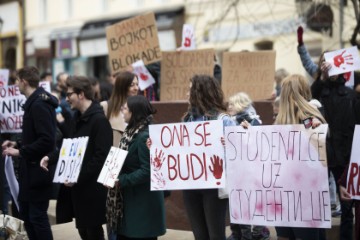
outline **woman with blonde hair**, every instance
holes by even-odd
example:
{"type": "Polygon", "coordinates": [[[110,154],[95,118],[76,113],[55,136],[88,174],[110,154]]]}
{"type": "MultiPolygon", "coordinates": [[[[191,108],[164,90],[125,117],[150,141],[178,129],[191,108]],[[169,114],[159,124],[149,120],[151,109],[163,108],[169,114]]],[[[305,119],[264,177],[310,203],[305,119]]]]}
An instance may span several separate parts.
{"type": "Polygon", "coordinates": [[[283,80],[281,92],[280,96],[279,111],[274,124],[301,124],[305,119],[312,118],[313,122],[313,127],[319,126],[320,122],[324,123],[326,122],[321,113],[318,109],[319,105],[313,100],[311,100],[311,94],[310,87],[308,82],[304,77],[300,75],[295,74],[289,76],[283,80]]]}
{"type": "MultiPolygon", "coordinates": [[[[303,76],[294,74],[289,76],[283,80],[281,89],[280,98],[279,111],[274,124],[302,124],[306,120],[311,120],[309,127],[315,128],[326,121],[316,106],[310,102],[311,98],[310,86],[307,80],[303,76]]],[[[277,227],[276,228],[277,235],[279,240],[292,239],[301,239],[305,240],[307,239],[318,240],[323,239],[324,231],[320,229],[316,228],[278,227],[277,227]]]]}
{"type": "Polygon", "coordinates": [[[248,95],[244,92],[239,92],[229,98],[228,108],[228,112],[237,123],[238,124],[245,120],[251,124],[252,125],[259,125],[262,123],[259,117],[259,115],[257,115],[256,111],[252,104],[252,101],[248,95]]]}

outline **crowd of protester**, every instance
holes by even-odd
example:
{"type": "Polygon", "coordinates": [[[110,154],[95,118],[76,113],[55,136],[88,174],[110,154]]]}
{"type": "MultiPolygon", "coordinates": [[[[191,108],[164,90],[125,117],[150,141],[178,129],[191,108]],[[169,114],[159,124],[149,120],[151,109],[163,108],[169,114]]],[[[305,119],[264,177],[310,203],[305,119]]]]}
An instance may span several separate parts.
{"type": "MultiPolygon", "coordinates": [[[[40,74],[35,67],[25,67],[17,71],[14,83],[18,85],[20,92],[26,96],[22,133],[14,135],[1,134],[2,156],[12,156],[20,188],[18,200],[20,205],[19,212],[13,209],[13,214],[24,221],[29,239],[53,239],[47,211],[51,197],[57,199],[56,214],[57,223],[66,223],[75,220],[77,230],[82,239],[105,239],[105,233],[110,240],[123,239],[156,239],[166,232],[164,193],[160,191],[150,191],[150,176],[149,125],[153,123],[153,116],[156,111],[150,102],[159,100],[160,76],[160,62],[146,66],[156,80],[154,85],[143,91],[139,91],[137,75],[126,71],[109,76],[109,82],[99,82],[98,78],[81,76],[70,76],[66,73],[57,74],[55,85],[49,73],[40,74]],[[63,139],[90,136],[77,183],[52,184],[52,178],[63,139]],[[101,184],[96,181],[112,145],[128,151],[124,165],[113,188],[101,184]],[[38,85],[40,81],[50,81],[52,88],[51,95],[38,85]],[[103,231],[102,224],[106,224],[107,233],[103,231]]],[[[338,204],[336,193],[341,194],[339,215],[341,219],[339,240],[353,239],[353,220],[352,201],[345,188],[355,124],[360,123],[359,82],[355,75],[355,85],[353,89],[346,86],[343,74],[332,76],[327,75],[332,65],[324,61],[323,54],[317,64],[312,61],[302,39],[303,30],[300,26],[298,30],[298,52],[303,65],[312,80],[298,74],[289,74],[284,68],[276,71],[273,96],[267,96],[273,103],[273,123],[278,125],[293,124],[302,124],[304,120],[311,118],[312,127],[315,128],[322,124],[328,124],[330,134],[326,137],[326,146],[329,175],[332,209],[335,210],[338,204]]],[[[190,122],[213,120],[222,120],[224,127],[240,125],[246,128],[263,124],[254,104],[247,93],[240,92],[225,100],[221,86],[221,70],[219,65],[214,63],[214,76],[196,75],[189,80],[189,90],[188,109],[179,121],[190,122]]],[[[228,200],[218,196],[218,189],[201,189],[199,190],[183,190],[183,200],[194,238],[198,240],[213,239],[226,239],[225,229],[228,200]]],[[[314,228],[277,227],[276,232],[278,239],[326,240],[325,229],[314,228]]],[[[258,226],[231,224],[231,233],[228,240],[253,239],[270,239],[269,229],[265,226],[258,226]]],[[[0,182],[3,187],[1,204],[3,212],[7,213],[7,202],[11,199],[5,179],[2,173],[0,182]]],[[[360,222],[360,204],[355,200],[355,238],[359,240],[360,222]]]]}

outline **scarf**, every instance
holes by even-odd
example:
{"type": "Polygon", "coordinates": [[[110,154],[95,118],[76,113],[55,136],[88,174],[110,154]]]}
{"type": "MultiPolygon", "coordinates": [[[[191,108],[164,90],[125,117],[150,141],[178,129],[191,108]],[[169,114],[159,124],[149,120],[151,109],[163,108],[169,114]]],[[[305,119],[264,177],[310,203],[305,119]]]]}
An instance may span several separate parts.
{"type": "MultiPolygon", "coordinates": [[[[113,232],[117,232],[117,227],[121,224],[121,220],[123,216],[123,207],[124,203],[123,200],[122,191],[120,188],[119,184],[115,184],[114,188],[109,189],[107,196],[106,205],[107,230],[113,232]]],[[[127,151],[130,143],[141,129],[143,129],[147,122],[143,120],[135,129],[130,129],[126,128],[124,133],[121,139],[119,144],[119,148],[127,151]]]]}

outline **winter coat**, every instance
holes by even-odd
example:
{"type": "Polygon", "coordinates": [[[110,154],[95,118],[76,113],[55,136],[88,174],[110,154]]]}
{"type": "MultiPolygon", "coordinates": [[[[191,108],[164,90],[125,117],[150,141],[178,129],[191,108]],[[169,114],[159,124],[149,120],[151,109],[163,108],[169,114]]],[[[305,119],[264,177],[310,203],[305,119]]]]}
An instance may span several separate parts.
{"type": "Polygon", "coordinates": [[[327,158],[329,167],[335,167],[339,166],[344,167],[349,163],[354,129],[355,125],[355,118],[354,107],[356,103],[356,95],[354,91],[344,85],[345,82],[341,74],[336,81],[325,80],[327,81],[316,80],[311,86],[312,96],[320,101],[323,106],[323,111],[325,119],[329,126],[329,132],[327,136],[326,142],[327,158]]]}
{"type": "Polygon", "coordinates": [[[236,115],[232,117],[236,122],[237,125],[241,124],[241,122],[245,120],[251,124],[253,126],[261,125],[262,124],[262,120],[261,122],[259,115],[257,115],[255,108],[251,105],[250,105],[243,111],[236,114],[236,115]]]}
{"type": "Polygon", "coordinates": [[[24,112],[23,119],[21,143],[19,142],[20,159],[19,166],[19,201],[45,201],[50,199],[52,191],[52,177],[50,173],[43,170],[40,166],[41,159],[49,152],[54,151],[55,147],[56,122],[55,109],[57,106],[57,99],[40,87],[35,90],[28,98],[23,106],[24,112]]]}
{"type": "Polygon", "coordinates": [[[89,138],[77,183],[73,187],[69,188],[64,186],[60,189],[58,204],[65,208],[58,207],[56,210],[62,212],[63,216],[62,222],[67,222],[63,220],[71,220],[71,215],[73,210],[73,216],[76,220],[76,228],[87,228],[101,225],[106,223],[105,215],[107,188],[97,182],[97,180],[112,144],[112,130],[109,122],[105,116],[102,107],[97,103],[93,102],[87,110],[81,115],[79,111],[75,112],[72,138],[88,136],[89,138]],[[70,200],[72,204],[68,204],[70,200]],[[71,189],[69,194],[69,189],[71,189]]]}
{"type": "Polygon", "coordinates": [[[119,183],[122,190],[124,203],[123,217],[118,229],[118,234],[133,238],[145,238],[156,237],[165,234],[166,230],[165,223],[165,218],[164,195],[162,191],[150,191],[150,152],[146,145],[146,141],[149,137],[148,127],[145,129],[140,131],[132,140],[129,145],[128,154],[125,160],[123,167],[119,176],[119,183]]]}

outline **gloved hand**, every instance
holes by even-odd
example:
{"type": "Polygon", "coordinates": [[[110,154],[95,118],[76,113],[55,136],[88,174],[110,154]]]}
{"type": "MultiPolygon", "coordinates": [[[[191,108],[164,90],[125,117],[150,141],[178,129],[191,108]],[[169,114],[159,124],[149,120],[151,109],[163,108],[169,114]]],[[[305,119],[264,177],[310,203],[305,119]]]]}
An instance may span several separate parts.
{"type": "Polygon", "coordinates": [[[303,45],[303,29],[300,25],[297,30],[298,45],[300,46],[303,45]]]}

